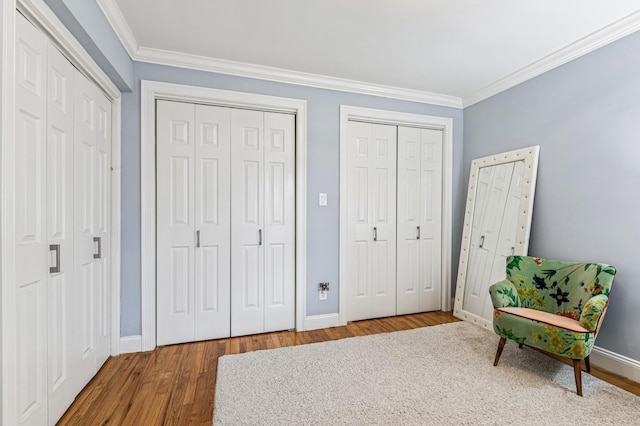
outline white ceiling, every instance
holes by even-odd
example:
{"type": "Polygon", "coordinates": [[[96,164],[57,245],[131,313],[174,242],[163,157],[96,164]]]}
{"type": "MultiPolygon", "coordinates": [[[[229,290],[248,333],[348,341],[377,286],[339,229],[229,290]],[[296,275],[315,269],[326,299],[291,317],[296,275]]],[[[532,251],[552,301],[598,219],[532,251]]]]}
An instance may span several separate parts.
{"type": "MultiPolygon", "coordinates": [[[[381,85],[447,95],[463,99],[471,97],[491,85],[532,65],[557,52],[580,44],[585,37],[606,34],[605,27],[619,25],[621,19],[638,21],[640,3],[636,0],[295,0],[115,0],[138,48],[169,51],[381,85]]],[[[98,0],[105,3],[114,0],[98,0]]]]}

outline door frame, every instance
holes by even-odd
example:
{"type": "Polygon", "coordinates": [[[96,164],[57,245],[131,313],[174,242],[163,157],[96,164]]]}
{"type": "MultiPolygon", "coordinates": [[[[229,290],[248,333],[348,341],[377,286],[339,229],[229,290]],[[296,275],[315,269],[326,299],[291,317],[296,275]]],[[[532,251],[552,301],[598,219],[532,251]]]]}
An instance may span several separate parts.
{"type": "Polygon", "coordinates": [[[16,297],[15,289],[11,284],[15,282],[15,258],[13,253],[16,237],[14,232],[15,216],[14,212],[15,186],[15,58],[16,22],[18,9],[58,47],[70,62],[99,87],[111,103],[111,146],[112,150],[111,169],[111,221],[110,225],[111,249],[111,279],[110,283],[111,311],[110,331],[111,335],[111,356],[120,353],[120,290],[121,164],[121,94],[119,90],[48,6],[42,0],[2,0],[2,33],[0,37],[0,53],[2,57],[1,86],[2,105],[0,120],[0,200],[0,256],[1,318],[2,336],[1,349],[2,371],[2,406],[0,424],[16,424],[18,415],[15,411],[16,403],[16,370],[15,348],[19,339],[14,328],[17,322],[16,297]]]}
{"type": "Polygon", "coordinates": [[[142,298],[141,311],[142,322],[141,333],[141,345],[143,351],[153,350],[156,346],[156,100],[167,100],[260,110],[263,111],[295,114],[296,138],[295,177],[296,181],[295,268],[295,322],[297,331],[305,330],[306,292],[306,184],[307,104],[304,100],[279,97],[146,80],[141,80],[141,294],[142,298]]]}
{"type": "Polygon", "coordinates": [[[340,246],[339,269],[339,326],[347,324],[347,276],[346,256],[347,250],[347,177],[347,127],[349,121],[360,121],[370,123],[435,129],[443,131],[442,168],[442,226],[441,251],[442,255],[441,266],[441,310],[446,311],[451,311],[451,266],[452,220],[452,172],[453,118],[432,116],[401,112],[366,108],[344,105],[340,105],[340,246]]]}

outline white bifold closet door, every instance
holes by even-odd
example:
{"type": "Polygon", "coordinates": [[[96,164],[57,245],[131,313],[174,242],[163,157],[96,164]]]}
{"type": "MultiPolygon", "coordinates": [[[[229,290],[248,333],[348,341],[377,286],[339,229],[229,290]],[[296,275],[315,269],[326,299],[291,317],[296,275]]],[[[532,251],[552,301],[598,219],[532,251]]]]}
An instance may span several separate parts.
{"type": "Polygon", "coordinates": [[[441,217],[442,197],[442,130],[398,127],[398,186],[397,209],[398,213],[397,258],[397,315],[437,310],[441,309],[441,237],[442,221],[441,217]]]}
{"type": "Polygon", "coordinates": [[[16,275],[15,285],[17,321],[15,327],[18,343],[15,349],[15,370],[6,373],[14,375],[16,406],[4,407],[20,425],[55,424],[85,384],[96,372],[110,354],[108,250],[110,137],[110,104],[97,88],[87,81],[38,29],[21,15],[17,13],[16,30],[16,114],[15,191],[16,275]],[[84,160],[78,135],[81,93],[89,92],[89,85],[94,97],[94,109],[87,113],[87,118],[102,134],[92,136],[91,164],[86,166],[86,175],[78,176],[78,166],[84,160]],[[80,231],[87,229],[87,239],[102,238],[103,256],[99,259],[93,259],[94,247],[93,243],[81,244],[80,231]],[[85,268],[76,262],[84,258],[88,259],[85,268]],[[77,204],[82,202],[84,206],[82,217],[77,204]],[[101,157],[102,165],[96,162],[97,155],[101,157]],[[85,181],[80,192],[80,179],[85,181]]]}
{"type": "Polygon", "coordinates": [[[347,321],[371,318],[396,315],[396,148],[397,143],[396,126],[349,121],[347,129],[347,162],[348,176],[347,219],[348,223],[346,260],[348,285],[347,292],[347,321]]]}
{"type": "Polygon", "coordinates": [[[294,328],[295,218],[295,161],[294,116],[290,115],[158,100],[157,107],[157,343],[162,345],[294,328]]]}
{"type": "Polygon", "coordinates": [[[443,134],[440,130],[349,121],[347,127],[347,194],[346,259],[347,321],[437,310],[441,308],[442,159],[443,134]]]}
{"type": "Polygon", "coordinates": [[[480,221],[474,221],[474,226],[471,233],[471,256],[469,260],[468,283],[469,290],[466,294],[464,304],[466,310],[484,318],[490,318],[493,310],[487,290],[487,283],[496,282],[505,278],[506,257],[514,252],[517,223],[517,211],[520,204],[522,177],[525,162],[515,162],[480,168],[479,173],[474,217],[482,217],[480,221]],[[506,219],[509,223],[503,223],[506,219]]]}
{"type": "Polygon", "coordinates": [[[295,328],[295,234],[295,124],[293,115],[234,109],[232,113],[231,144],[232,148],[231,175],[232,198],[231,202],[232,270],[231,301],[231,335],[235,336],[295,328]]]}
{"type": "Polygon", "coordinates": [[[229,337],[230,330],[230,109],[218,107],[166,101],[158,101],[157,106],[157,345],[229,337]]]}
{"type": "MultiPolygon", "coordinates": [[[[74,83],[78,76],[75,69],[52,44],[48,42],[47,117],[47,208],[47,231],[49,248],[57,244],[56,251],[49,251],[53,255],[60,254],[58,272],[48,273],[48,292],[48,379],[49,417],[52,422],[61,417],[83,386],[79,381],[79,375],[76,369],[80,360],[79,335],[76,329],[78,317],[74,315],[73,308],[76,304],[75,297],[79,287],[74,269],[74,133],[74,83]]],[[[57,259],[52,259],[51,264],[57,266],[57,259]]]]}
{"type": "Polygon", "coordinates": [[[109,203],[110,195],[110,175],[111,105],[99,89],[84,76],[77,73],[75,83],[74,178],[74,256],[76,288],[74,295],[74,305],[78,310],[79,316],[75,332],[79,337],[81,357],[80,362],[76,367],[80,382],[80,389],[88,383],[110,354],[110,341],[108,332],[110,324],[110,293],[108,284],[110,280],[110,241],[109,237],[110,213],[109,203]]]}

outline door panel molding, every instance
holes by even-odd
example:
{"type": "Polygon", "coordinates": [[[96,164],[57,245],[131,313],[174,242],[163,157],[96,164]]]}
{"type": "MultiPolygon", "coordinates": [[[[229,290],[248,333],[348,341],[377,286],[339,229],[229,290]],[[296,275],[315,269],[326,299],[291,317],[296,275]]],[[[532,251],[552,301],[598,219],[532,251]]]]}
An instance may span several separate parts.
{"type": "Polygon", "coordinates": [[[347,321],[347,285],[357,285],[357,283],[348,283],[348,273],[346,255],[348,248],[347,230],[348,226],[347,200],[348,196],[347,181],[341,177],[347,176],[348,170],[347,158],[348,154],[348,121],[360,121],[369,123],[422,128],[441,130],[443,135],[442,164],[442,231],[441,250],[442,254],[440,279],[441,285],[441,310],[451,310],[451,265],[452,211],[452,168],[453,120],[449,118],[375,109],[341,105],[340,112],[340,234],[339,291],[339,325],[345,325],[347,321]]]}
{"type": "MultiPolygon", "coordinates": [[[[306,101],[302,100],[261,95],[161,82],[142,80],[141,85],[141,229],[142,333],[142,351],[151,350],[156,347],[156,213],[155,209],[156,201],[156,167],[155,163],[156,149],[156,126],[155,122],[156,108],[156,100],[160,99],[259,110],[295,114],[296,211],[295,237],[296,247],[295,265],[296,315],[296,331],[305,331],[306,289],[306,181],[307,108],[306,101]]],[[[274,136],[274,144],[279,139],[274,136]]]]}

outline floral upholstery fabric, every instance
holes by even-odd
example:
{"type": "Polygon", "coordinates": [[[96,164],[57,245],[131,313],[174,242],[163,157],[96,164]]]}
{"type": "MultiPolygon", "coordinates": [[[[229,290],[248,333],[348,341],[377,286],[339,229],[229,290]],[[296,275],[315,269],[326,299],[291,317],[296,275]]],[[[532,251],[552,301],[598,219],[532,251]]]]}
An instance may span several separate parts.
{"type": "Polygon", "coordinates": [[[493,323],[495,332],[500,336],[550,352],[575,359],[582,359],[589,355],[593,346],[597,332],[607,307],[609,294],[616,270],[608,264],[565,262],[522,256],[509,256],[507,260],[507,279],[491,286],[489,290],[495,310],[493,323]],[[522,307],[564,316],[573,320],[589,332],[577,332],[501,311],[502,307],[522,307]]]}

